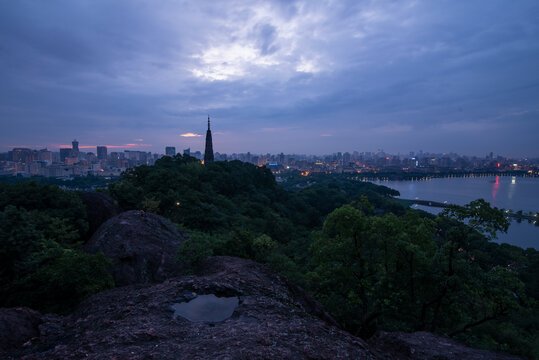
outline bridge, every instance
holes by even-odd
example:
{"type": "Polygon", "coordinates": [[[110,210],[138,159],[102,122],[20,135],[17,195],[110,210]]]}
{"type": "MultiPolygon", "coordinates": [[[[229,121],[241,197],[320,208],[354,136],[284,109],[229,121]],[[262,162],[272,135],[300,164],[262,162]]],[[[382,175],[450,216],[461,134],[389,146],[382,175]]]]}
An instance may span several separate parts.
{"type": "MultiPolygon", "coordinates": [[[[535,225],[539,226],[539,213],[535,213],[534,215],[530,214],[524,214],[522,211],[514,212],[511,210],[505,210],[504,213],[505,216],[519,220],[527,220],[534,223],[535,225]]],[[[427,200],[411,199],[407,199],[395,198],[401,201],[408,203],[432,207],[447,208],[456,204],[451,204],[427,200]]]]}

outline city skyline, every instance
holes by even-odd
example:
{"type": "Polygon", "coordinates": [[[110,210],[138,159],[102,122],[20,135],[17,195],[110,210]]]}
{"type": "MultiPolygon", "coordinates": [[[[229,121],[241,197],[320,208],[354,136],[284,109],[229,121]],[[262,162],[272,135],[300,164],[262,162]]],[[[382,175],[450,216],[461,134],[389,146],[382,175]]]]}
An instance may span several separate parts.
{"type": "Polygon", "coordinates": [[[0,153],[18,147],[60,149],[77,137],[81,150],[101,146],[163,153],[166,146],[204,151],[205,117],[211,115],[214,151],[225,153],[271,153],[326,154],[348,151],[374,151],[381,149],[393,154],[414,151],[482,156],[491,152],[511,157],[539,157],[536,135],[539,130],[539,26],[533,15],[539,12],[539,3],[529,0],[513,4],[501,1],[467,3],[441,2],[278,2],[259,1],[199,2],[195,4],[161,3],[159,7],[146,3],[93,1],[88,3],[64,1],[47,4],[27,2],[7,2],[0,4],[0,77],[0,153]]]}
{"type": "MultiPolygon", "coordinates": [[[[250,154],[254,156],[276,155],[298,156],[312,158],[347,154],[377,156],[396,156],[402,158],[408,158],[430,156],[453,156],[482,159],[485,158],[489,159],[500,158],[508,160],[528,160],[539,161],[539,157],[511,157],[504,154],[485,151],[483,154],[468,154],[454,151],[448,152],[423,151],[423,149],[395,153],[380,149],[372,151],[356,149],[342,149],[339,151],[324,153],[296,153],[280,151],[272,152],[254,152],[248,151],[242,152],[236,151],[229,153],[216,151],[215,153],[222,155],[245,155],[250,154]]],[[[58,147],[53,148],[36,146],[15,146],[11,147],[5,152],[0,151],[0,155],[7,154],[16,150],[45,151],[60,153],[64,150],[74,150],[78,153],[85,154],[92,154],[97,155],[100,147],[105,149],[105,151],[112,150],[111,153],[134,152],[171,156],[178,154],[189,155],[196,153],[203,157],[205,153],[201,148],[176,146],[173,144],[165,145],[163,148],[152,151],[147,148],[137,148],[135,144],[124,144],[127,145],[133,145],[133,147],[121,145],[80,145],[77,139],[74,139],[72,144],[63,144],[58,147]]],[[[207,140],[203,140],[203,147],[207,146],[207,140]]]]}
{"type": "MultiPolygon", "coordinates": [[[[167,144],[162,147],[158,147],[148,144],[142,144],[106,145],[100,144],[96,145],[80,144],[76,137],[71,144],[67,143],[50,147],[48,146],[34,146],[30,145],[10,146],[4,151],[0,150],[0,154],[10,152],[16,149],[25,149],[34,151],[43,150],[59,153],[63,150],[73,150],[76,143],[76,151],[84,154],[89,153],[97,154],[99,148],[104,148],[112,150],[114,152],[143,152],[164,155],[169,155],[168,152],[173,150],[175,154],[184,154],[186,150],[192,153],[197,152],[203,155],[205,154],[204,147],[207,147],[207,140],[199,135],[195,136],[200,140],[193,146],[183,146],[180,144],[167,144]]],[[[500,153],[496,153],[487,149],[482,153],[476,154],[472,154],[455,151],[443,152],[418,149],[407,151],[403,151],[393,152],[382,149],[371,150],[359,149],[354,148],[352,149],[341,149],[337,151],[322,153],[295,152],[275,151],[274,152],[266,151],[257,152],[253,151],[234,151],[230,152],[216,151],[219,154],[243,154],[264,155],[268,154],[275,155],[281,154],[292,155],[297,155],[311,157],[320,157],[339,154],[350,153],[367,154],[371,155],[384,154],[395,156],[408,157],[418,155],[456,155],[462,157],[488,158],[493,156],[508,159],[520,159],[539,160],[539,157],[527,156],[522,156],[512,157],[507,154],[500,153]]],[[[212,143],[211,136],[210,132],[210,140],[212,143]]]]}

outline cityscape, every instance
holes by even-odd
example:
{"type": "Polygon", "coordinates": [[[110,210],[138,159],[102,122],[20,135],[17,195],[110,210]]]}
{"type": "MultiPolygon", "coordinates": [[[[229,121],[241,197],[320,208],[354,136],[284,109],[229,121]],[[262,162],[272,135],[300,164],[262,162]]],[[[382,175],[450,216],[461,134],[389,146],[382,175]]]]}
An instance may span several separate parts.
{"type": "MultiPolygon", "coordinates": [[[[323,155],[289,154],[271,154],[237,153],[227,154],[216,151],[213,155],[215,161],[230,161],[237,160],[260,166],[267,166],[275,175],[297,170],[305,175],[312,173],[370,173],[382,171],[431,173],[440,172],[490,172],[519,171],[534,176],[539,176],[539,159],[514,159],[490,153],[483,157],[461,155],[454,153],[434,153],[419,151],[406,154],[391,154],[379,150],[375,152],[346,151],[323,155]]],[[[45,149],[15,148],[8,152],[0,153],[0,176],[39,176],[61,178],[71,178],[75,176],[119,176],[127,169],[142,165],[152,165],[162,156],[188,155],[203,161],[206,154],[198,150],[182,149],[175,146],[166,146],[163,153],[155,153],[137,150],[111,151],[105,146],[97,146],[95,151],[81,151],[78,140],[72,140],[72,147],[61,148],[56,151],[45,149]]]]}

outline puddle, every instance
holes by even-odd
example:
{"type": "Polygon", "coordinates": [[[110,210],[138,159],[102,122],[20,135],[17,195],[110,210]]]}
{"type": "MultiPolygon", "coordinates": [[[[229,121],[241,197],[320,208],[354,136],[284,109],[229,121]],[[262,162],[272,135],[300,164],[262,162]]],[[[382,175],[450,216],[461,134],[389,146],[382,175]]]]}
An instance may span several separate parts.
{"type": "Polygon", "coordinates": [[[211,293],[207,295],[200,295],[188,302],[174,303],[171,307],[174,311],[173,317],[180,316],[192,322],[219,322],[227,319],[231,317],[239,302],[238,297],[217,297],[211,293]]]}

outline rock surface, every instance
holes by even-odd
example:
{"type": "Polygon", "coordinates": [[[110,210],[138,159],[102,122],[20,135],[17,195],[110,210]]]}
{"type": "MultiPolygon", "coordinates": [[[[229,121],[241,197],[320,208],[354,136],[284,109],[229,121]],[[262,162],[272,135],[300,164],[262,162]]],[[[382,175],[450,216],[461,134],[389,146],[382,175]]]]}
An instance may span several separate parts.
{"type": "Polygon", "coordinates": [[[203,274],[172,279],[160,284],[142,284],[113,289],[96,295],[81,304],[77,310],[63,321],[62,335],[57,332],[58,322],[44,323],[40,330],[51,335],[39,337],[26,352],[25,359],[239,359],[376,359],[365,342],[335,327],[314,314],[320,310],[310,298],[303,298],[298,288],[290,290],[288,282],[261,265],[247,260],[227,257],[214,257],[205,262],[203,274]],[[219,323],[190,322],[182,318],[173,318],[172,304],[192,299],[196,294],[214,294],[218,296],[239,296],[239,304],[231,317],[219,323]]]}
{"type": "Polygon", "coordinates": [[[85,192],[80,194],[80,197],[86,209],[89,226],[88,233],[85,240],[88,240],[95,232],[99,227],[109,219],[117,215],[121,212],[119,207],[115,200],[106,194],[101,192],[85,192]]]}
{"type": "Polygon", "coordinates": [[[7,352],[20,347],[31,339],[40,335],[38,327],[42,322],[40,313],[36,311],[26,308],[0,308],[0,355],[7,352]]]}
{"type": "Polygon", "coordinates": [[[332,318],[300,288],[293,285],[264,266],[247,260],[228,257],[214,257],[204,261],[200,274],[173,278],[159,284],[141,284],[112,289],[96,295],[83,302],[73,314],[63,318],[51,315],[40,316],[27,308],[15,317],[24,319],[26,310],[32,319],[38,319],[39,336],[36,334],[34,322],[30,321],[32,331],[19,338],[15,345],[19,347],[3,354],[2,358],[31,360],[44,359],[294,359],[414,359],[459,360],[476,359],[513,360],[519,358],[468,348],[447,338],[427,333],[379,333],[368,343],[337,328],[332,318]],[[180,317],[173,318],[173,304],[190,300],[202,294],[213,294],[224,297],[238,297],[239,303],[230,318],[217,323],[191,322],[180,317]],[[27,342],[21,347],[20,342],[27,342]]]}
{"type": "Polygon", "coordinates": [[[181,267],[176,263],[175,258],[178,249],[182,243],[189,235],[183,232],[176,226],[164,218],[158,215],[132,210],[120,214],[108,220],[98,229],[85,246],[85,250],[91,253],[102,252],[114,262],[111,271],[117,286],[140,283],[161,282],[169,277],[180,274],[181,267]]]}
{"type": "Polygon", "coordinates": [[[435,334],[426,332],[405,333],[399,332],[379,332],[369,340],[369,344],[385,359],[398,360],[517,360],[521,359],[520,357],[488,351],[470,348],[449,338],[435,334]]]}

